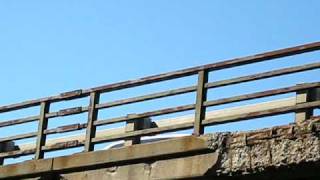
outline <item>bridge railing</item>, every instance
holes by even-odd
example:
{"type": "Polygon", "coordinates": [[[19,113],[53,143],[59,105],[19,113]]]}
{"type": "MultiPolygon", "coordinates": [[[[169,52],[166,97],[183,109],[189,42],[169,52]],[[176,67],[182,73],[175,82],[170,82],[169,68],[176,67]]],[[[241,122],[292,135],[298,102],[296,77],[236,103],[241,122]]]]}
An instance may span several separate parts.
{"type": "Polygon", "coordinates": [[[288,87],[275,89],[214,100],[208,100],[207,95],[208,90],[214,88],[237,84],[306,71],[320,68],[320,63],[307,64],[288,68],[281,69],[219,81],[209,82],[208,78],[210,72],[279,58],[320,50],[320,42],[300,46],[278,50],[241,58],[206,65],[172,72],[143,78],[136,80],[122,82],[84,90],[77,90],[53,96],[0,107],[0,113],[8,112],[36,106],[40,107],[40,111],[38,115],[0,122],[0,128],[37,121],[38,123],[38,130],[34,132],[4,137],[0,137],[0,148],[6,146],[0,153],[0,159],[34,154],[34,159],[43,159],[46,152],[63,149],[83,146],[85,152],[93,151],[96,144],[118,140],[138,139],[143,136],[155,135],[159,133],[170,132],[193,128],[193,134],[198,136],[204,133],[205,126],[238,121],[286,113],[295,112],[297,120],[302,120],[311,116],[313,109],[320,107],[319,92],[320,82],[306,83],[288,87]],[[162,98],[189,93],[196,92],[196,101],[191,104],[168,108],[120,117],[107,119],[98,119],[98,112],[103,109],[162,98]],[[290,104],[273,108],[261,109],[255,112],[246,112],[219,117],[211,116],[206,117],[208,107],[283,94],[290,93],[297,92],[297,102],[294,104],[290,104]],[[193,75],[198,75],[198,80],[196,85],[175,89],[104,103],[99,102],[101,94],[109,92],[185,77],[193,75]],[[183,123],[172,124],[169,126],[157,126],[151,123],[148,127],[137,123],[151,117],[180,112],[194,110],[195,114],[191,121],[187,121],[183,123]],[[77,123],[52,129],[48,129],[48,121],[52,118],[67,116],[83,113],[88,112],[87,123],[81,124],[77,123]],[[133,123],[133,128],[123,133],[118,133],[109,135],[97,136],[97,127],[120,122],[133,123]],[[89,106],[64,109],[52,113],[49,106],[53,103],[81,98],[89,96],[90,100],[89,106]],[[81,130],[86,128],[86,132],[83,138],[71,140],[67,139],[58,143],[47,145],[47,135],[49,135],[81,130]],[[8,147],[12,142],[29,138],[36,138],[36,143],[33,148],[22,149],[18,147],[12,148],[8,147]]]}

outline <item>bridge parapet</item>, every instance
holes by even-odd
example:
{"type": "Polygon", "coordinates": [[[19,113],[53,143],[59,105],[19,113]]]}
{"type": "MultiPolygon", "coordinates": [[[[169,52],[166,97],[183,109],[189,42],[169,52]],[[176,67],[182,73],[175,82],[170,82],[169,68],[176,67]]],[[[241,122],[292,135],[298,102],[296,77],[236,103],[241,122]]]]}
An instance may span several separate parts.
{"type": "Polygon", "coordinates": [[[108,179],[189,179],[205,178],[228,179],[227,177],[253,179],[271,179],[312,178],[319,177],[319,166],[316,165],[320,163],[320,141],[319,137],[320,129],[320,117],[314,117],[299,125],[295,124],[270,128],[248,132],[228,133],[217,133],[209,134],[198,137],[192,136],[179,138],[146,144],[135,145],[114,149],[76,154],[68,156],[42,160],[33,160],[18,164],[0,167],[0,179],[17,178],[37,178],[42,177],[56,179],[72,180],[77,179],[93,179],[97,178],[108,179]]]}

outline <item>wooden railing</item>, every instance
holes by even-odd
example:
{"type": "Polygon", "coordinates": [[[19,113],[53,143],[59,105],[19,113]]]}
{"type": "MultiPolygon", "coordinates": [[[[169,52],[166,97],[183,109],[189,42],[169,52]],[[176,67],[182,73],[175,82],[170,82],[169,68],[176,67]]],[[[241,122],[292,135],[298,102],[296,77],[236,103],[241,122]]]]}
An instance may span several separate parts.
{"type": "MultiPolygon", "coordinates": [[[[85,152],[93,151],[96,144],[118,140],[131,140],[129,144],[139,143],[139,137],[193,128],[194,130],[193,134],[197,136],[203,134],[205,126],[250,119],[291,112],[296,112],[297,121],[309,118],[312,114],[312,109],[320,107],[319,92],[320,82],[306,83],[288,87],[241,95],[222,99],[212,100],[207,100],[207,93],[209,89],[263,79],[306,71],[320,68],[320,63],[315,63],[265,72],[231,79],[212,82],[207,81],[210,72],[284,57],[320,50],[320,42],[300,46],[278,50],[246,57],[206,65],[138,79],[139,80],[127,81],[84,90],[77,90],[60,94],[60,95],[48,97],[0,107],[0,113],[8,112],[36,106],[40,107],[40,111],[38,115],[0,122],[0,128],[26,123],[38,121],[38,131],[34,132],[4,137],[0,130],[0,159],[35,154],[34,159],[42,159],[45,152],[68,148],[83,146],[85,152]],[[124,105],[167,97],[172,96],[189,93],[196,92],[196,103],[164,109],[102,120],[98,118],[98,110],[124,105]],[[105,103],[99,103],[100,95],[104,93],[129,88],[190,76],[192,75],[198,75],[198,81],[197,85],[177,89],[173,89],[166,91],[105,103]],[[288,93],[297,92],[297,101],[293,104],[283,100],[284,106],[271,107],[259,106],[256,111],[252,112],[247,109],[240,113],[232,113],[225,116],[217,116],[213,113],[207,112],[207,108],[213,106],[288,93]],[[158,125],[154,123],[145,124],[146,119],[157,116],[186,111],[195,110],[194,116],[182,122],[172,120],[170,125],[158,125]],[[81,124],[78,123],[52,129],[48,129],[48,121],[52,118],[84,113],[88,113],[87,123],[81,124]],[[53,103],[81,98],[90,96],[90,102],[88,106],[84,107],[78,107],[65,109],[55,112],[50,112],[50,105],[53,103]],[[82,129],[86,129],[86,134],[81,137],[61,139],[52,143],[47,141],[47,135],[76,131],[82,129]],[[127,122],[127,128],[116,133],[112,133],[108,131],[103,134],[97,135],[96,127],[120,122],[127,122]],[[13,148],[12,142],[27,138],[36,138],[36,144],[28,147],[30,148],[17,147],[13,148]]],[[[270,103],[276,105],[275,101],[270,103]]]]}

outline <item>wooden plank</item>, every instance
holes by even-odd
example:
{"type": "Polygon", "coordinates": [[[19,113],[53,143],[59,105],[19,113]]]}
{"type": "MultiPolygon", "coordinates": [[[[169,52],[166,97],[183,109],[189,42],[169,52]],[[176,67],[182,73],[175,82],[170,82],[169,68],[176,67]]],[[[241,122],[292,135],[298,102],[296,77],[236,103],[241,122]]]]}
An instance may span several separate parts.
{"type": "Polygon", "coordinates": [[[56,102],[67,100],[84,97],[88,95],[88,93],[83,93],[80,95],[75,94],[74,97],[69,96],[65,96],[64,93],[59,94],[61,95],[47,97],[43,98],[36,99],[34,100],[30,100],[19,103],[11,104],[12,105],[1,106],[0,109],[0,113],[17,110],[31,107],[40,105],[42,101],[43,102],[50,101],[51,103],[56,102]]]}
{"type": "Polygon", "coordinates": [[[35,159],[41,159],[44,157],[44,153],[41,147],[45,145],[46,138],[46,134],[45,136],[44,131],[46,128],[47,130],[48,120],[46,117],[46,113],[50,112],[49,111],[50,106],[50,102],[42,102],[41,104],[40,117],[38,129],[37,141],[36,146],[35,159]]]}
{"type": "Polygon", "coordinates": [[[96,108],[100,109],[104,108],[108,108],[117,106],[130,104],[144,101],[151,100],[159,98],[172,96],[182,94],[196,91],[197,87],[195,86],[191,86],[183,88],[160,92],[158,93],[154,93],[146,95],[136,97],[120,100],[115,101],[111,102],[104,103],[102,104],[98,104],[96,108]]]}
{"type": "Polygon", "coordinates": [[[26,123],[33,122],[39,120],[39,116],[32,116],[28,117],[22,118],[6,121],[2,122],[0,122],[0,128],[3,127],[15,125],[26,123]]]}
{"type": "Polygon", "coordinates": [[[108,135],[101,137],[94,138],[93,141],[95,143],[102,143],[109,142],[117,140],[121,140],[123,139],[130,138],[138,136],[148,136],[155,135],[160,133],[164,133],[173,132],[179,130],[184,130],[192,128],[194,123],[192,122],[188,123],[180,124],[164,127],[153,128],[135,131],[127,132],[122,134],[108,135]]]}
{"type": "Polygon", "coordinates": [[[68,132],[75,131],[83,129],[87,127],[87,123],[79,124],[78,122],[77,124],[73,124],[64,126],[56,127],[58,128],[49,129],[44,131],[44,134],[52,134],[63,133],[68,132]]]}
{"type": "Polygon", "coordinates": [[[241,121],[256,118],[260,118],[273,115],[277,115],[291,112],[295,112],[295,111],[304,109],[316,108],[320,107],[320,101],[313,101],[315,102],[310,102],[298,104],[294,106],[283,107],[271,109],[266,110],[253,113],[244,113],[237,115],[233,115],[225,117],[215,118],[206,119],[203,123],[205,125],[212,125],[225,123],[241,121]]]}
{"type": "Polygon", "coordinates": [[[207,88],[205,88],[205,84],[208,83],[208,75],[209,75],[208,71],[203,70],[198,73],[198,78],[197,93],[195,109],[195,117],[194,130],[193,134],[197,136],[198,136],[204,133],[204,128],[201,123],[204,118],[205,120],[206,107],[204,106],[204,102],[207,101],[207,88]]]}
{"type": "Polygon", "coordinates": [[[62,109],[57,112],[51,112],[46,114],[46,118],[52,118],[65,116],[78,114],[82,113],[87,112],[89,107],[74,107],[70,108],[62,109]]]}
{"type": "Polygon", "coordinates": [[[36,132],[31,132],[29,133],[21,134],[8,137],[2,138],[0,138],[0,143],[3,142],[18,140],[29,138],[36,137],[38,133],[36,132]]]}
{"type": "Polygon", "coordinates": [[[90,95],[90,101],[88,117],[87,127],[86,136],[85,147],[84,151],[86,152],[93,151],[94,149],[94,145],[92,142],[92,138],[94,138],[96,133],[96,127],[94,124],[98,117],[98,109],[96,109],[96,105],[99,104],[100,94],[101,93],[96,92],[92,92],[90,95]]]}
{"type": "Polygon", "coordinates": [[[270,90],[266,91],[259,92],[235,96],[229,98],[225,98],[221,99],[208,101],[204,103],[204,106],[208,107],[211,106],[224,104],[229,103],[237,102],[247,100],[255,99],[260,98],[277,95],[289,93],[303,90],[304,91],[308,89],[319,87],[320,87],[320,83],[318,82],[316,83],[307,83],[294,86],[287,87],[275,89],[270,90]]]}
{"type": "Polygon", "coordinates": [[[82,95],[82,89],[78,89],[78,90],[71,91],[62,93],[60,95],[61,99],[68,100],[75,98],[73,97],[78,97],[82,95]]]}
{"type": "MultiPolygon", "coordinates": [[[[181,112],[191,110],[193,110],[195,107],[194,103],[189,105],[179,106],[177,107],[169,108],[153,111],[143,113],[139,114],[136,115],[136,118],[141,119],[148,117],[157,116],[173,113],[181,112]]],[[[123,122],[134,119],[133,117],[129,117],[125,116],[123,117],[113,118],[104,120],[100,120],[93,123],[97,126],[98,126],[110,124],[119,122],[123,122]]]]}
{"type": "MultiPolygon", "coordinates": [[[[75,108],[71,108],[63,109],[57,112],[51,112],[46,114],[46,118],[52,118],[64,116],[78,114],[83,113],[88,111],[88,107],[73,107],[75,108]]],[[[31,116],[29,117],[21,118],[13,120],[8,121],[0,122],[0,127],[3,127],[15,125],[32,122],[39,120],[39,116],[31,116]]]]}
{"type": "MultiPolygon", "coordinates": [[[[85,123],[83,124],[75,124],[63,126],[56,128],[44,130],[44,134],[48,135],[49,134],[55,134],[69,132],[79,130],[86,128],[87,124],[85,123]]],[[[19,140],[23,139],[36,137],[38,134],[37,132],[31,132],[29,133],[21,134],[7,137],[3,138],[0,138],[0,142],[5,142],[10,141],[19,140]]]]}
{"type": "Polygon", "coordinates": [[[42,148],[44,149],[43,150],[47,152],[58,150],[70,148],[72,148],[84,146],[85,142],[81,141],[83,142],[76,140],[68,140],[63,142],[62,142],[50,145],[51,146],[47,145],[42,148]]]}
{"type": "Polygon", "coordinates": [[[284,75],[311,70],[315,69],[320,68],[320,63],[311,63],[313,64],[308,64],[300,66],[298,66],[276,70],[260,73],[255,74],[246,76],[240,77],[224,80],[208,83],[206,84],[206,88],[213,88],[220,87],[224,86],[237,84],[251,81],[264,79],[282,75],[284,75]]]}
{"type": "Polygon", "coordinates": [[[10,158],[10,157],[14,158],[26,155],[34,154],[36,150],[35,148],[26,148],[24,149],[13,151],[6,152],[0,153],[0,158],[10,158]]]}

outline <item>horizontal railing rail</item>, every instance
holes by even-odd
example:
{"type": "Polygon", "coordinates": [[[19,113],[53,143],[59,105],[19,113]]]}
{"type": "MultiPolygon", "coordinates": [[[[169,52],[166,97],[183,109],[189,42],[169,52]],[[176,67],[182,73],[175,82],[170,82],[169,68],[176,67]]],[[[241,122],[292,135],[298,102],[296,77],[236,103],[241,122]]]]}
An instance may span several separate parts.
{"type": "Polygon", "coordinates": [[[20,146],[6,147],[7,151],[0,152],[0,162],[5,158],[18,157],[26,155],[35,154],[35,159],[43,159],[46,152],[68,148],[84,146],[84,152],[93,151],[96,144],[119,140],[130,141],[133,145],[142,136],[146,136],[175,131],[194,128],[193,135],[203,135],[205,126],[251,119],[256,118],[293,112],[297,114],[296,119],[307,118],[311,116],[313,109],[320,107],[320,98],[319,96],[320,82],[312,82],[246,94],[212,100],[208,100],[207,95],[209,89],[249,82],[312,70],[320,68],[320,62],[274,70],[219,81],[209,82],[209,73],[213,71],[246,65],[309,52],[320,50],[320,42],[314,43],[278,50],[246,57],[196,67],[147,77],[136,80],[122,82],[84,90],[78,90],[62,93],[58,95],[39,99],[32,100],[0,107],[0,114],[32,107],[40,107],[40,112],[38,115],[2,121],[0,123],[0,128],[4,128],[21,124],[38,121],[38,131],[15,135],[8,135],[0,134],[0,146],[8,146],[18,140],[32,138],[36,138],[36,143],[31,146],[20,146]],[[106,119],[98,119],[98,114],[99,110],[120,106],[174,96],[196,92],[196,100],[194,103],[123,116],[106,119]],[[113,91],[121,90],[190,76],[198,74],[198,83],[195,85],[174,89],[123,99],[101,103],[100,98],[101,94],[113,91]],[[281,103],[273,101],[266,105],[257,105],[257,111],[248,112],[250,108],[237,115],[236,111],[230,110],[230,114],[223,116],[211,115],[215,113],[207,110],[208,107],[256,99],[290,93],[296,93],[295,97],[298,101],[286,100],[282,100],[281,103]],[[176,120],[172,120],[168,121],[170,125],[159,125],[155,122],[149,122],[149,125],[143,124],[151,120],[146,121],[148,118],[181,112],[195,110],[194,117],[185,119],[182,123],[176,120]],[[75,114],[88,113],[87,123],[75,123],[59,127],[48,129],[48,121],[53,118],[75,115],[75,114]],[[116,123],[120,122],[135,123],[143,123],[141,127],[137,124],[137,127],[130,130],[123,130],[114,134],[99,134],[97,137],[97,127],[116,123]],[[50,105],[54,103],[82,98],[90,97],[90,103],[86,106],[75,107],[63,109],[55,112],[50,112],[50,105]],[[77,131],[86,129],[86,133],[81,136],[71,140],[67,138],[60,140],[47,139],[48,135],[77,131]]]}

